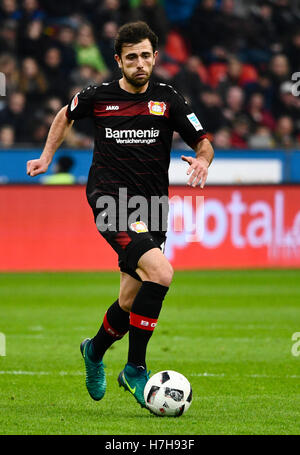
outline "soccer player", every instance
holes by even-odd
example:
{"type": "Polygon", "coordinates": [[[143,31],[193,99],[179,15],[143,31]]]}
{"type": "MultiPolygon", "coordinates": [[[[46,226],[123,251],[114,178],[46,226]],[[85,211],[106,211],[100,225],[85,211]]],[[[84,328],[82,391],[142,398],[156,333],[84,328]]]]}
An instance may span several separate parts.
{"type": "Polygon", "coordinates": [[[187,172],[189,176],[188,184],[194,187],[198,184],[203,188],[207,178],[208,168],[213,158],[213,149],[198,119],[182,96],[169,85],[151,82],[150,78],[157,55],[157,37],[144,21],[124,24],[119,30],[115,43],[115,59],[122,72],[122,79],[85,88],[73,97],[68,106],[63,107],[56,116],[51,126],[44,149],[39,159],[27,161],[27,175],[34,176],[46,172],[55,152],[62,142],[75,120],[87,117],[93,118],[95,126],[95,147],[87,185],[87,199],[93,211],[95,222],[100,233],[118,254],[120,271],[120,287],[118,299],[108,308],[98,333],[91,339],[84,339],[80,346],[86,369],[86,386],[91,397],[95,400],[102,400],[107,386],[102,358],[110,346],[129,332],[128,361],[118,377],[119,385],[129,391],[141,406],[145,407],[143,391],[149,377],[146,366],[146,349],[158,320],[163,301],[167,293],[173,277],[173,269],[163,253],[163,247],[166,237],[166,209],[159,216],[155,215],[151,205],[152,201],[168,195],[168,171],[173,132],[178,131],[186,143],[195,151],[196,157],[181,156],[189,165],[187,172]],[[133,221],[131,217],[136,207],[129,202],[137,195],[149,204],[148,218],[140,215],[133,221]],[[123,197],[128,202],[127,211],[121,208],[120,201],[123,197]],[[103,200],[116,202],[112,204],[103,205],[103,200]],[[157,225],[152,226],[152,220],[157,221],[157,225]],[[115,211],[113,217],[111,206],[115,211]]]}

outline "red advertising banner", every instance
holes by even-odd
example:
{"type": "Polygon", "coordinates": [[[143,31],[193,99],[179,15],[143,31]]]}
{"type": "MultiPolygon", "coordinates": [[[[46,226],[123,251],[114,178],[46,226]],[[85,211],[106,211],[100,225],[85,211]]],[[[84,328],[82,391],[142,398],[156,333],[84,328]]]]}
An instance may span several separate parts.
{"type": "MultiPolygon", "coordinates": [[[[170,187],[170,207],[169,230],[165,253],[176,269],[249,268],[292,267],[300,267],[300,186],[222,186],[214,187],[208,186],[204,190],[187,187],[170,187]]],[[[117,270],[117,255],[98,233],[91,210],[86,200],[84,186],[61,187],[45,186],[1,186],[0,194],[0,271],[56,270],[117,270]]]]}

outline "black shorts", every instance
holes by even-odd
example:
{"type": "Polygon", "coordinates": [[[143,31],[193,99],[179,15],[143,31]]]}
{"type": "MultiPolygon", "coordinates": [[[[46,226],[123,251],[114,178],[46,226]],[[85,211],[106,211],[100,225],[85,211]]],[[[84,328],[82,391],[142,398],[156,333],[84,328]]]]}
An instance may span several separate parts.
{"type": "Polygon", "coordinates": [[[138,280],[141,281],[140,276],[135,272],[139,260],[142,255],[153,248],[160,248],[163,253],[166,239],[166,231],[148,231],[148,227],[142,220],[138,220],[125,229],[121,229],[117,226],[113,226],[113,230],[109,230],[109,228],[103,229],[103,225],[99,227],[99,219],[101,212],[99,209],[95,208],[94,204],[90,204],[93,210],[95,222],[99,232],[102,236],[112,247],[118,255],[118,264],[121,271],[126,273],[138,280]]]}

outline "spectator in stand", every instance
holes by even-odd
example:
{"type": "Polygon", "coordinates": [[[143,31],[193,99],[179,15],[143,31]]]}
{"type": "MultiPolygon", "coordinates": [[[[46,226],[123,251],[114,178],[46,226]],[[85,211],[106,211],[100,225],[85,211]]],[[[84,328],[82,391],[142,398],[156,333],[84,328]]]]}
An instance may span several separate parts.
{"type": "Polygon", "coordinates": [[[225,107],[223,111],[223,114],[226,120],[226,126],[232,127],[236,119],[241,116],[244,112],[244,101],[245,99],[243,90],[237,86],[233,86],[228,89],[226,96],[226,102],[225,107]]]}
{"type": "Polygon", "coordinates": [[[44,56],[43,63],[43,71],[47,81],[48,86],[47,89],[47,95],[57,95],[63,99],[67,102],[66,92],[68,88],[69,84],[69,79],[68,77],[61,68],[62,59],[60,50],[56,47],[50,47],[46,52],[44,56]]]}
{"type": "Polygon", "coordinates": [[[165,65],[167,57],[163,50],[162,51],[161,49],[156,58],[155,64],[151,78],[152,80],[156,82],[160,82],[168,84],[172,81],[172,78],[174,75],[165,65]]]}
{"type": "Polygon", "coordinates": [[[214,46],[222,44],[220,33],[218,26],[218,19],[220,14],[216,9],[216,0],[202,0],[195,9],[189,25],[189,39],[191,47],[191,51],[193,55],[197,55],[203,59],[204,63],[208,63],[210,51],[214,46]]]}
{"type": "Polygon", "coordinates": [[[151,29],[155,32],[159,39],[159,46],[163,47],[166,41],[166,37],[168,30],[168,24],[166,14],[164,9],[157,0],[141,0],[138,7],[133,9],[131,15],[130,20],[135,21],[143,21],[147,23],[151,29]]]}
{"type": "MultiPolygon", "coordinates": [[[[300,29],[299,27],[292,35],[286,47],[285,53],[287,56],[289,60],[290,65],[291,73],[300,71],[300,29]]],[[[299,26],[300,27],[300,23],[299,26]]]]}
{"type": "Polygon", "coordinates": [[[244,36],[243,38],[244,30],[244,20],[235,13],[235,4],[236,0],[222,0],[219,12],[216,23],[217,28],[219,36],[219,44],[221,44],[231,53],[237,53],[241,48],[244,41],[244,36]]]}
{"type": "Polygon", "coordinates": [[[198,66],[200,61],[198,57],[192,56],[187,59],[186,65],[182,66],[181,70],[175,75],[171,83],[176,88],[188,99],[193,106],[194,109],[196,109],[199,103],[199,95],[205,87],[199,75],[198,66]]]}
{"type": "Polygon", "coordinates": [[[217,88],[223,100],[224,100],[229,88],[235,86],[240,86],[240,80],[242,72],[242,65],[241,61],[237,59],[237,58],[233,56],[229,58],[227,66],[227,71],[225,76],[219,83],[217,88]]]}
{"type": "Polygon", "coordinates": [[[264,96],[260,92],[256,92],[251,95],[247,108],[247,116],[250,122],[251,131],[255,131],[259,126],[265,126],[271,130],[274,130],[275,126],[275,120],[273,116],[270,111],[265,109],[265,103],[264,96]]]}
{"type": "Polygon", "coordinates": [[[279,93],[280,95],[280,87],[282,83],[286,81],[291,79],[290,69],[288,59],[286,55],[282,54],[278,54],[273,56],[270,62],[270,74],[272,85],[272,110],[278,109],[278,104],[280,104],[279,93]]]}
{"type": "Polygon", "coordinates": [[[276,28],[273,19],[273,8],[272,4],[269,0],[263,1],[258,0],[255,6],[251,8],[251,11],[244,24],[245,36],[245,43],[242,49],[241,55],[244,60],[254,64],[267,63],[271,57],[272,49],[275,50],[278,46],[278,42],[279,38],[276,32],[276,28]]]}
{"type": "Polygon", "coordinates": [[[17,2],[17,0],[3,0],[1,1],[0,10],[0,22],[11,19],[17,21],[21,18],[22,14],[22,13],[17,2]]]}
{"type": "Polygon", "coordinates": [[[292,118],[294,122],[300,120],[300,100],[299,96],[294,96],[293,91],[292,93],[293,87],[293,82],[289,81],[284,81],[280,86],[279,92],[278,101],[274,110],[274,115],[278,118],[284,116],[288,116],[292,118]]]}
{"type": "Polygon", "coordinates": [[[41,105],[44,99],[47,92],[48,87],[46,79],[39,66],[36,60],[30,57],[26,57],[22,62],[21,72],[18,89],[26,95],[28,104],[31,106],[32,110],[41,105]]]}
{"type": "Polygon", "coordinates": [[[42,120],[34,120],[34,122],[32,118],[32,137],[31,141],[34,146],[42,147],[44,144],[46,140],[48,135],[49,129],[48,125],[42,120]]]}
{"type": "Polygon", "coordinates": [[[264,70],[258,71],[258,77],[256,81],[252,81],[245,84],[244,89],[245,96],[248,101],[254,93],[261,93],[264,98],[265,108],[270,111],[272,107],[273,93],[273,89],[270,72],[264,70]]]}
{"type": "Polygon", "coordinates": [[[248,145],[250,148],[259,149],[269,149],[274,147],[274,143],[275,143],[273,138],[272,133],[268,127],[264,126],[258,126],[254,132],[254,133],[250,135],[248,141],[248,145]]]}
{"type": "Polygon", "coordinates": [[[114,42],[117,34],[118,28],[118,24],[113,21],[108,21],[103,26],[102,33],[99,41],[99,45],[106,65],[112,74],[117,71],[119,75],[118,67],[114,58],[115,51],[114,48],[114,42]]]}
{"type": "Polygon", "coordinates": [[[164,0],[164,5],[168,22],[172,25],[174,25],[178,28],[182,29],[185,32],[187,29],[193,13],[196,6],[199,1],[197,0],[164,0]]]}
{"type": "Polygon", "coordinates": [[[213,145],[214,149],[227,149],[231,148],[231,130],[228,128],[224,127],[216,131],[216,132],[213,136],[213,145]]]}
{"type": "Polygon", "coordinates": [[[17,67],[17,62],[16,58],[12,55],[10,54],[4,53],[0,55],[0,70],[4,75],[5,73],[6,90],[6,94],[7,96],[11,93],[16,90],[19,84],[20,74],[20,72],[17,67]]]}
{"type": "Polygon", "coordinates": [[[296,140],[292,118],[288,116],[283,116],[278,119],[274,133],[275,147],[282,148],[291,148],[296,146],[296,140]]]}
{"type": "Polygon", "coordinates": [[[274,14],[273,18],[276,29],[277,36],[280,37],[281,43],[286,44],[291,30],[292,30],[298,25],[299,27],[299,16],[295,10],[292,4],[291,0],[273,0],[274,6],[274,14]]]}
{"type": "Polygon", "coordinates": [[[277,86],[278,86],[283,82],[290,79],[290,68],[288,59],[286,55],[284,54],[278,54],[273,56],[270,62],[270,75],[272,79],[273,84],[275,84],[277,88],[277,86]]]}
{"type": "Polygon", "coordinates": [[[62,101],[59,97],[53,96],[54,97],[49,97],[46,101],[45,105],[46,109],[48,109],[52,111],[52,112],[56,114],[63,106],[63,102],[62,101]]]}
{"type": "Polygon", "coordinates": [[[15,133],[14,128],[10,125],[3,125],[0,129],[0,147],[3,148],[10,148],[14,146],[15,142],[15,133]]]}
{"type": "Polygon", "coordinates": [[[22,3],[22,16],[19,22],[19,32],[22,38],[23,35],[24,37],[25,31],[30,23],[35,20],[43,21],[45,17],[45,15],[40,8],[38,0],[23,0],[22,3]]]}
{"type": "Polygon", "coordinates": [[[197,108],[195,109],[198,116],[205,121],[205,125],[206,131],[210,133],[214,133],[222,128],[226,124],[226,120],[223,114],[222,109],[223,105],[222,100],[219,94],[211,88],[208,87],[201,91],[203,92],[200,95],[200,102],[197,108]]]}
{"type": "Polygon", "coordinates": [[[108,71],[102,56],[100,50],[96,44],[93,30],[90,24],[83,24],[79,29],[75,46],[76,56],[78,65],[88,65],[94,67],[98,72],[102,73],[103,81],[108,75],[108,71]]]}
{"type": "Polygon", "coordinates": [[[45,0],[40,0],[39,3],[42,10],[46,12],[48,18],[50,19],[49,22],[53,22],[57,24],[61,20],[66,19],[80,11],[80,7],[82,3],[82,0],[65,0],[61,1],[45,0]]]}
{"type": "Polygon", "coordinates": [[[0,126],[8,125],[14,128],[15,138],[16,142],[20,142],[24,143],[30,140],[30,132],[28,128],[28,112],[26,109],[26,99],[23,93],[19,92],[14,92],[9,96],[7,105],[0,113],[0,126]]]}
{"type": "Polygon", "coordinates": [[[246,116],[245,115],[241,116],[240,116],[234,120],[233,125],[231,136],[231,146],[234,148],[240,148],[242,149],[247,148],[249,135],[250,133],[250,127],[249,122],[246,116]]]}
{"type": "Polygon", "coordinates": [[[74,49],[74,45],[76,34],[74,27],[67,25],[62,25],[59,29],[56,39],[56,44],[59,49],[61,53],[61,67],[65,74],[70,74],[73,69],[77,67],[76,57],[76,53],[74,49]]]}
{"type": "Polygon", "coordinates": [[[124,12],[124,8],[121,8],[121,4],[120,0],[105,0],[99,3],[101,4],[96,8],[91,16],[91,20],[94,26],[95,30],[97,34],[97,41],[101,40],[101,34],[105,23],[112,22],[116,23],[118,28],[124,23],[127,22],[127,18],[126,9],[124,12]]]}
{"type": "Polygon", "coordinates": [[[0,33],[0,53],[9,53],[16,54],[18,45],[17,34],[17,22],[13,20],[7,20],[1,24],[0,33]]]}
{"type": "Polygon", "coordinates": [[[22,21],[30,22],[33,20],[43,20],[45,16],[44,12],[41,10],[40,5],[38,0],[23,0],[22,3],[22,21]]]}
{"type": "Polygon", "coordinates": [[[43,33],[44,24],[41,20],[34,20],[28,23],[23,36],[20,36],[18,44],[18,57],[32,57],[36,59],[39,64],[42,62],[43,56],[47,47],[51,42],[49,38],[43,33]]]}
{"type": "MultiPolygon", "coordinates": [[[[81,65],[81,66],[73,71],[71,75],[71,84],[79,86],[83,88],[88,86],[90,85],[94,85],[98,83],[97,81],[100,74],[100,78],[102,73],[98,73],[92,66],[86,65],[81,65]]],[[[100,84],[101,82],[101,77],[99,80],[100,84]]]]}

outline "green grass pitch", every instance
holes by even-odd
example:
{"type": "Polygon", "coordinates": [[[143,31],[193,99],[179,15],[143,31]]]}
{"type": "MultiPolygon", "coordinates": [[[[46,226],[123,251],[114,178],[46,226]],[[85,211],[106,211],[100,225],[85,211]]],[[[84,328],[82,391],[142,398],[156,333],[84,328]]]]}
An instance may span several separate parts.
{"type": "Polygon", "coordinates": [[[126,363],[128,336],[114,344],[105,357],[108,386],[104,399],[99,402],[92,401],[85,388],[84,365],[78,348],[82,339],[95,334],[107,308],[117,297],[119,278],[118,273],[62,273],[0,274],[0,331],[6,335],[6,356],[0,356],[0,434],[39,434],[176,435],[229,434],[300,434],[300,356],[292,356],[292,334],[300,331],[300,270],[272,270],[268,271],[221,271],[177,272],[161,313],[159,323],[149,344],[147,363],[153,374],[164,369],[173,369],[182,373],[191,381],[194,397],[190,410],[180,418],[160,418],[139,407],[132,396],[118,387],[117,375],[126,363]]]}

